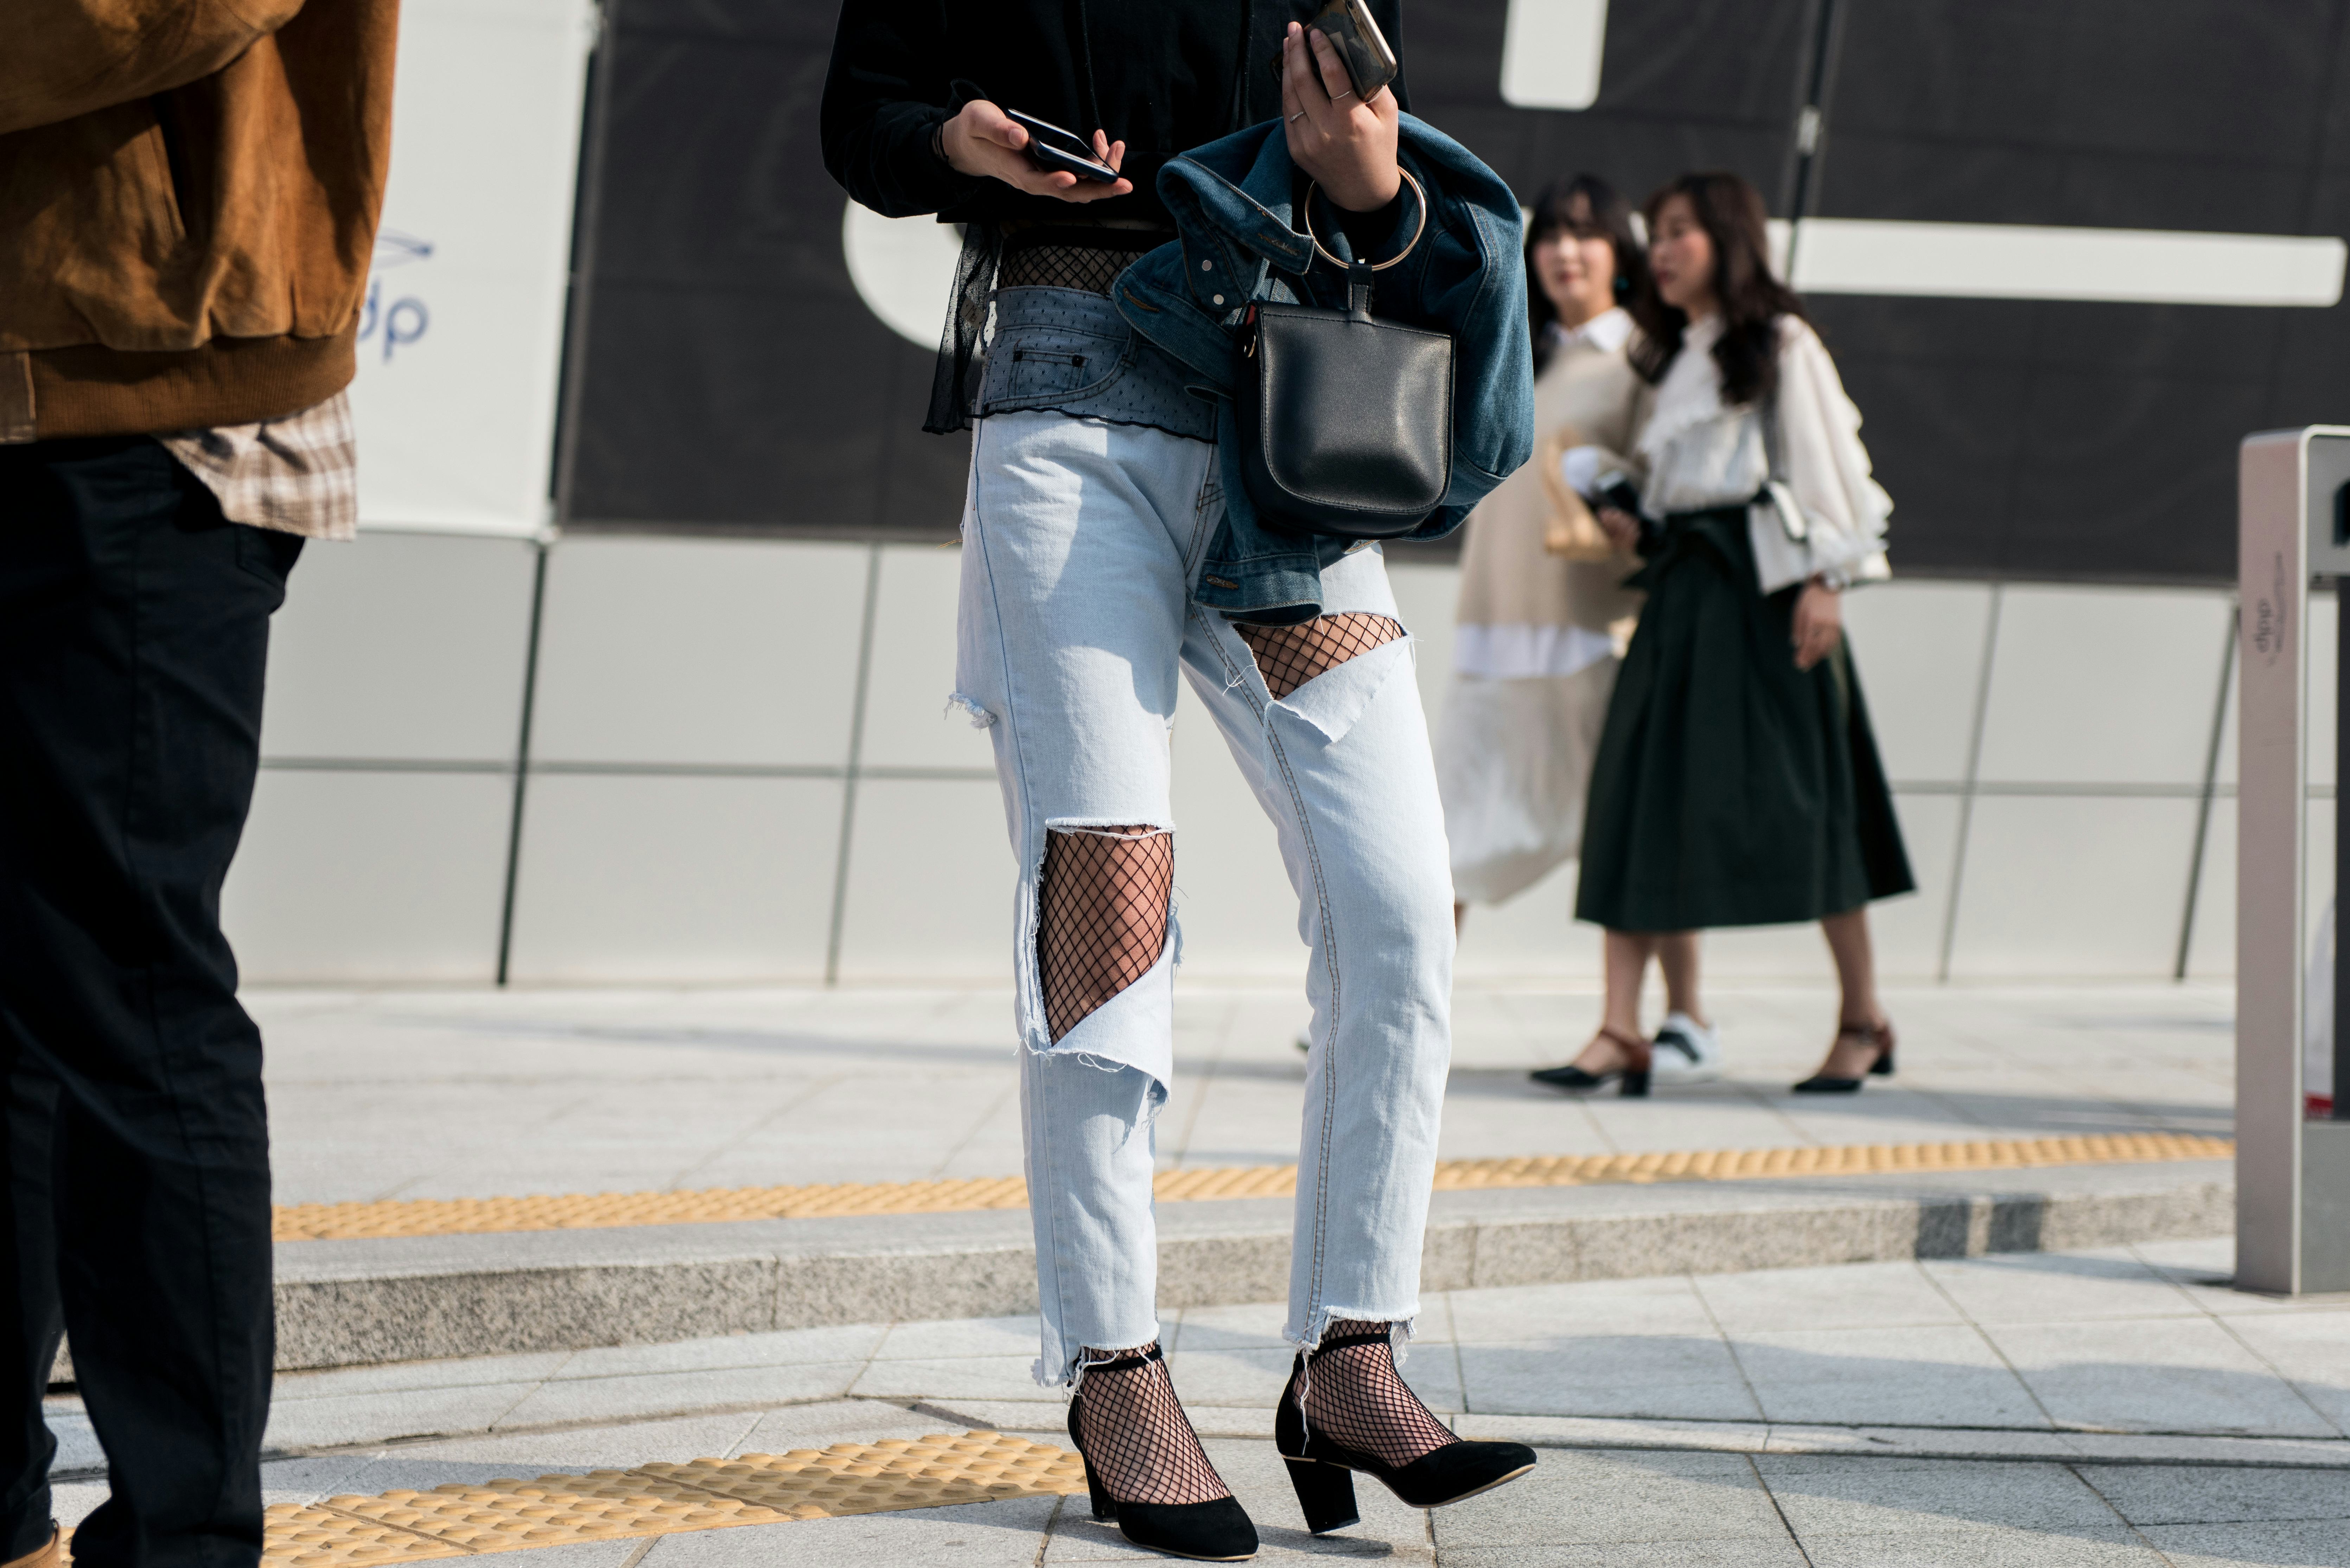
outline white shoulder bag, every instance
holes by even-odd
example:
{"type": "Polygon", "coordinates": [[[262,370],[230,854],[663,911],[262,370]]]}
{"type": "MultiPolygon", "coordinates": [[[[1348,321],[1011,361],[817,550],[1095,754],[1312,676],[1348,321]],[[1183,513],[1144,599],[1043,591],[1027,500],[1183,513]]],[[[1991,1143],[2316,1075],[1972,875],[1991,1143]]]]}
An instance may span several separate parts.
{"type": "Polygon", "coordinates": [[[1760,590],[1766,596],[1813,575],[1810,521],[1786,481],[1775,393],[1760,411],[1769,473],[1763,492],[1750,507],[1750,531],[1760,590]]]}

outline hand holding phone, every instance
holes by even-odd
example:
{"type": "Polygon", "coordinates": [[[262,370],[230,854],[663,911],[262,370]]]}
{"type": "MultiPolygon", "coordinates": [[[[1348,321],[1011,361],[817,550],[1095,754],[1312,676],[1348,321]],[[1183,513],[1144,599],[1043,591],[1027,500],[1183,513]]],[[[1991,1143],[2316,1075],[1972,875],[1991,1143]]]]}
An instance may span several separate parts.
{"type": "MultiPolygon", "coordinates": [[[[1392,81],[1400,69],[1399,59],[1363,0],[1329,0],[1307,26],[1308,30],[1323,33],[1334,46],[1356,97],[1367,102],[1392,81]]],[[[1286,48],[1271,62],[1276,79],[1285,74],[1286,48]]]]}
{"type": "Polygon", "coordinates": [[[1030,193],[1078,203],[1130,193],[1134,185],[1118,172],[1126,148],[1122,141],[1109,141],[1101,131],[1095,132],[1092,161],[1111,172],[1108,182],[1093,173],[1080,174],[1074,166],[1081,155],[1065,145],[1055,145],[1069,161],[1040,162],[1030,151],[1041,141],[1037,134],[993,102],[975,99],[941,129],[939,145],[951,167],[966,175],[992,177],[1030,193]]]}
{"type": "Polygon", "coordinates": [[[1395,200],[1402,182],[1397,160],[1399,107],[1384,81],[1367,96],[1357,92],[1344,55],[1318,17],[1313,28],[1292,22],[1284,44],[1283,105],[1288,150],[1295,165],[1318,183],[1330,201],[1344,210],[1375,212],[1395,200]]]}
{"type": "Polygon", "coordinates": [[[1016,109],[1004,110],[1007,119],[1029,130],[1032,137],[1025,150],[1033,162],[1047,172],[1065,171],[1084,179],[1112,184],[1122,177],[1117,168],[1095,154],[1097,151],[1074,132],[1016,109]]]}

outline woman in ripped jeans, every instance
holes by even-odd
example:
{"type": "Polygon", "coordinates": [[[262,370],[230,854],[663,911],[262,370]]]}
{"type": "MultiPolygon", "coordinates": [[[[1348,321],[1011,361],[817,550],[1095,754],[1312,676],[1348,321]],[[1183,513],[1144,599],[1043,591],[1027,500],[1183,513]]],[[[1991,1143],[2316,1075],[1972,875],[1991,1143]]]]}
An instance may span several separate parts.
{"type": "MultiPolygon", "coordinates": [[[[1175,0],[1145,8],[1037,0],[867,0],[843,12],[823,109],[827,166],[858,201],[894,217],[932,212],[967,225],[929,429],[976,428],[965,511],[956,702],[993,737],[1019,873],[1014,949],[1025,1154],[1043,1310],[1039,1382],[1074,1389],[1070,1429],[1087,1460],[1097,1517],[1115,1516],[1130,1540],[1180,1555],[1232,1561],[1254,1552],[1255,1532],[1192,1435],[1158,1350],[1152,1129],[1171,1075],[1174,841],[1168,747],[1180,670],[1206,705],[1275,830],[1299,905],[1315,1016],[1301,1144],[1287,1335],[1300,1352],[1277,1418],[1281,1448],[1315,1532],[1355,1522],[1347,1469],[1375,1474],[1410,1504],[1437,1507],[1523,1474],[1534,1457],[1520,1445],[1459,1442],[1401,1381],[1391,1347],[1410,1332],[1448,1062],[1452,898],[1440,801],[1406,634],[1377,547],[1359,548],[1322,572],[1319,616],[1285,627],[1231,621],[1191,597],[1221,515],[1213,405],[1188,392],[1179,363],[1128,328],[1107,293],[1128,262],[1175,237],[1151,176],[1179,151],[1281,112],[1293,158],[1345,214],[1392,214],[1399,193],[1396,92],[1362,104],[1301,0],[1175,0]],[[1122,179],[1098,182],[1040,168],[1006,109],[1094,128],[1093,149],[1122,179]]],[[[1398,36],[1394,0],[1372,7],[1398,36]]]]}

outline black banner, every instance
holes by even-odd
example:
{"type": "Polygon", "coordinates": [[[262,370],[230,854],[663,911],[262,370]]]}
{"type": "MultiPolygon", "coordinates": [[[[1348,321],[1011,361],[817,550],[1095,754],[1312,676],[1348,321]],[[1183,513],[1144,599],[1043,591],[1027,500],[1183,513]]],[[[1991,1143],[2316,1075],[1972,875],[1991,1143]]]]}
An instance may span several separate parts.
{"type": "MultiPolygon", "coordinates": [[[[1508,0],[1407,3],[1403,50],[1416,112],[1475,150],[1528,199],[1546,182],[1590,169],[1638,197],[1688,168],[1731,168],[1757,183],[1781,214],[1945,223],[2284,235],[2350,234],[2350,0],[1613,0],[1596,104],[1575,113],[1513,108],[1500,94],[1508,0]]],[[[575,526],[945,538],[957,523],[968,444],[919,432],[933,358],[868,309],[843,261],[843,195],[822,171],[816,121],[837,7],[830,0],[612,0],[594,223],[581,242],[591,266],[572,508],[575,526]]],[[[1866,419],[1864,435],[1896,506],[1891,535],[1897,571],[2127,581],[2212,581],[2233,576],[2235,444],[2249,431],[2350,419],[2350,319],[2344,308],[1817,294],[1810,307],[1866,419]]]]}

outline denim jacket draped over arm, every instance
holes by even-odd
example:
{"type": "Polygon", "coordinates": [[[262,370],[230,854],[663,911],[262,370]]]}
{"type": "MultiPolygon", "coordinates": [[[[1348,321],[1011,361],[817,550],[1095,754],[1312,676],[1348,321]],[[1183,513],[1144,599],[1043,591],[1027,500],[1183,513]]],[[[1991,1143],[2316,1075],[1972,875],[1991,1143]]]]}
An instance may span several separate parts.
{"type": "MultiPolygon", "coordinates": [[[[1293,625],[1321,613],[1320,570],[1347,552],[1349,541],[1279,531],[1255,512],[1242,480],[1233,392],[1247,366],[1239,349],[1243,320],[1253,299],[1345,308],[1345,273],[1320,257],[1294,218],[1293,194],[1299,185],[1280,120],[1269,120],[1182,154],[1161,168],[1156,185],[1180,237],[1138,259],[1112,285],[1115,305],[1134,330],[1180,361],[1215,402],[1224,518],[1208,550],[1194,597],[1232,619],[1293,625]]],[[[1455,347],[1452,467],[1443,504],[1406,539],[1436,540],[1454,531],[1480,500],[1532,455],[1534,402],[1520,204],[1506,184],[1463,147],[1408,113],[1401,117],[1399,160],[1428,192],[1426,229],[1403,262],[1377,275],[1372,311],[1384,319],[1449,333],[1455,347]]],[[[1419,207],[1407,188],[1392,234],[1370,248],[1370,260],[1385,260],[1411,241],[1419,207]]],[[[1348,256],[1347,237],[1324,214],[1325,243],[1335,254],[1348,256]]]]}

